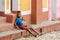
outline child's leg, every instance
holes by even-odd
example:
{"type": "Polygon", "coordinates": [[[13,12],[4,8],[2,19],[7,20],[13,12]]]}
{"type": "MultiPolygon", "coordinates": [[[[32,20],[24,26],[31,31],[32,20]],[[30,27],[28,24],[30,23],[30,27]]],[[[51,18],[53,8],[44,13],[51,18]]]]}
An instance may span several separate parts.
{"type": "Polygon", "coordinates": [[[39,35],[41,34],[32,28],[29,29],[31,29],[36,33],[39,35]]]}
{"type": "Polygon", "coordinates": [[[32,29],[32,31],[33,31],[39,35],[41,34],[35,30],[31,27],[27,27],[30,29],[32,29]]]}
{"type": "Polygon", "coordinates": [[[36,36],[36,35],[32,33],[30,29],[26,29],[28,32],[34,36],[36,36]]]}
{"type": "Polygon", "coordinates": [[[31,27],[26,27],[29,29],[33,31],[39,35],[41,34],[35,30],[31,27]]]}
{"type": "Polygon", "coordinates": [[[25,30],[26,30],[31,34],[34,36],[36,36],[36,35],[32,33],[30,29],[24,26],[21,26],[20,29],[25,30]]]}

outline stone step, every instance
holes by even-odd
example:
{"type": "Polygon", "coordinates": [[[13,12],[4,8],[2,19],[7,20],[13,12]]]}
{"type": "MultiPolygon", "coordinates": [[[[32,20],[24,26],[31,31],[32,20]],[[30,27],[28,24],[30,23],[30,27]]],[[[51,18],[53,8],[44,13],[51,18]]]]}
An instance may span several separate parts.
{"type": "Polygon", "coordinates": [[[3,23],[1,24],[0,25],[0,32],[3,31],[14,29],[13,28],[11,23],[3,23]]]}
{"type": "Polygon", "coordinates": [[[0,40],[13,40],[14,38],[18,38],[23,36],[23,33],[26,37],[26,30],[20,30],[15,29],[11,30],[2,32],[0,32],[0,40]]]}
{"type": "Polygon", "coordinates": [[[6,17],[4,17],[0,16],[0,25],[2,23],[6,23],[6,17]]]}
{"type": "Polygon", "coordinates": [[[60,21],[47,21],[43,22],[39,24],[34,24],[30,25],[34,28],[36,28],[40,27],[40,28],[48,26],[55,24],[59,24],[60,22],[60,21]]]}
{"type": "Polygon", "coordinates": [[[41,30],[43,34],[44,33],[47,33],[48,32],[60,30],[60,21],[44,21],[46,22],[42,22],[41,24],[34,25],[36,24],[31,25],[32,27],[32,28],[36,29],[37,27],[37,30],[41,30]]]}
{"type": "MultiPolygon", "coordinates": [[[[44,31],[44,33],[56,30],[60,30],[60,21],[48,21],[44,22],[40,23],[42,24],[32,25],[33,28],[40,32],[42,31],[42,34],[44,31]]],[[[29,33],[25,30],[20,30],[15,29],[11,30],[2,32],[0,32],[0,40],[13,40],[11,39],[22,37],[27,35],[29,33]]]]}

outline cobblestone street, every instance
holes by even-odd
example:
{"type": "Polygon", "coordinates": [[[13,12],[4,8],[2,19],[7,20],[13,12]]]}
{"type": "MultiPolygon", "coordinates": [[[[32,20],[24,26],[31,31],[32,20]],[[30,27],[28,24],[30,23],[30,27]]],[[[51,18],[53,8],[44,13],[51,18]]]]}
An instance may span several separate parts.
{"type": "Polygon", "coordinates": [[[60,31],[56,31],[48,33],[42,35],[42,36],[37,37],[37,38],[32,36],[23,38],[15,39],[18,40],[60,40],[60,31]]]}

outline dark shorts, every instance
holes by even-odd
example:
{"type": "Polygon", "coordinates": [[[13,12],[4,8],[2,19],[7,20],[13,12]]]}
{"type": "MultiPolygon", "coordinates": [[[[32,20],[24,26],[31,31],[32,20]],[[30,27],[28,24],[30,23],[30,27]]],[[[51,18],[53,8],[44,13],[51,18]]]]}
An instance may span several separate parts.
{"type": "Polygon", "coordinates": [[[23,26],[18,27],[21,29],[26,29],[24,28],[28,26],[25,26],[23,25],[23,26]]]}

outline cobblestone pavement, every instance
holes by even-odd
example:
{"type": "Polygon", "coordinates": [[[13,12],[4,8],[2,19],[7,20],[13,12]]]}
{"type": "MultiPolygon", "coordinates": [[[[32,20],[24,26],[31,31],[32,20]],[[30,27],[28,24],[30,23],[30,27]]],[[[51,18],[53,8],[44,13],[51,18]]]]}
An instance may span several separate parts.
{"type": "Polygon", "coordinates": [[[60,40],[60,31],[55,31],[53,32],[47,33],[42,35],[38,37],[37,38],[32,36],[28,37],[20,38],[15,40],[60,40]]]}

